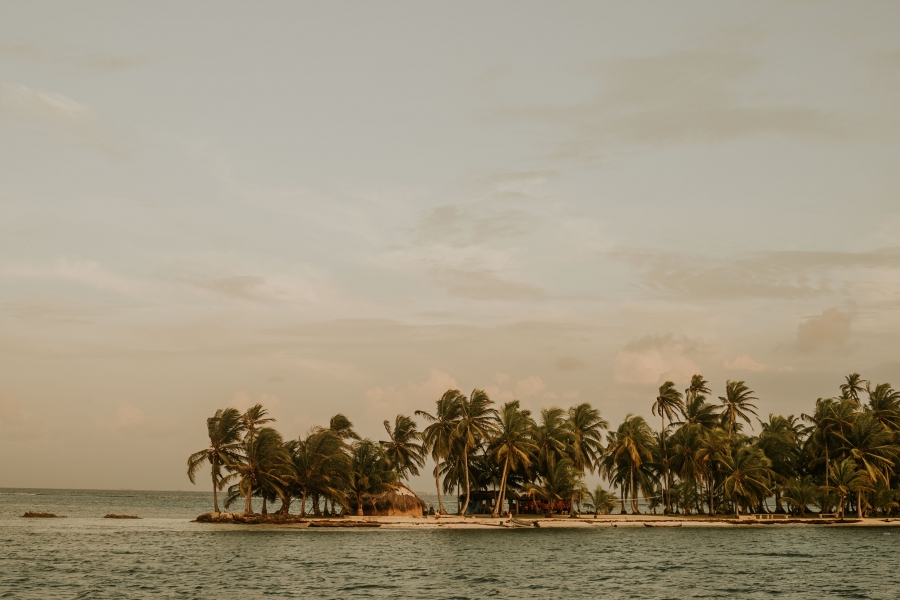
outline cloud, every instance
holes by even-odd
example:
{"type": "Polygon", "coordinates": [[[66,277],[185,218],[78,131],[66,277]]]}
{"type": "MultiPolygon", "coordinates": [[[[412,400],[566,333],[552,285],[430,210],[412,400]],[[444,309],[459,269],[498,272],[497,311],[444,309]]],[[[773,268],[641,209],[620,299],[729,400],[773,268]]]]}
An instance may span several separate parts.
{"type": "Polygon", "coordinates": [[[704,143],[721,143],[758,135],[773,135],[810,140],[845,137],[850,131],[841,117],[813,107],[781,104],[776,101],[756,98],[752,102],[744,89],[748,80],[762,69],[765,60],[744,51],[725,51],[696,49],[651,56],[622,58],[598,65],[592,72],[601,89],[598,95],[585,102],[565,106],[539,105],[509,107],[496,111],[494,118],[536,122],[561,128],[567,138],[557,150],[556,157],[596,161],[610,148],[618,145],[659,147],[677,144],[704,143]]]}
{"type": "Polygon", "coordinates": [[[587,365],[585,362],[577,358],[569,356],[565,356],[559,358],[554,361],[554,365],[561,371],[572,371],[586,369],[587,365]]]}
{"type": "Polygon", "coordinates": [[[762,372],[768,370],[767,366],[755,360],[748,355],[744,354],[738,356],[733,359],[726,359],[722,362],[725,369],[735,371],[741,371],[762,372]]]}
{"type": "Polygon", "coordinates": [[[688,379],[694,374],[700,372],[699,367],[689,355],[700,352],[700,343],[668,334],[663,336],[651,335],[631,342],[618,351],[613,367],[615,381],[619,383],[643,385],[656,384],[666,379],[681,380],[688,379]]]}
{"type": "Polygon", "coordinates": [[[0,83],[0,119],[16,121],[26,120],[43,125],[52,133],[65,140],[96,149],[111,157],[123,156],[123,152],[97,122],[88,109],[72,99],[61,94],[41,92],[22,85],[4,83],[0,83]]]}
{"type": "Polygon", "coordinates": [[[449,295],[477,300],[497,301],[510,300],[542,300],[547,298],[548,294],[541,288],[535,285],[508,279],[497,272],[485,269],[477,270],[451,269],[436,269],[430,273],[433,280],[444,289],[449,295]]]}
{"type": "Polygon", "coordinates": [[[798,326],[796,348],[802,352],[809,352],[828,347],[843,347],[850,335],[850,326],[855,312],[851,306],[851,310],[843,311],[837,308],[831,308],[824,311],[820,316],[809,318],[798,326]]]}
{"type": "Polygon", "coordinates": [[[20,263],[10,263],[0,266],[0,278],[8,278],[32,280],[51,280],[71,282],[101,290],[110,291],[126,296],[146,298],[147,288],[143,283],[120,275],[103,267],[94,261],[73,260],[64,258],[49,266],[38,266],[20,263]]]}
{"type": "Polygon", "coordinates": [[[233,276],[198,284],[199,287],[230,297],[257,300],[263,300],[268,299],[265,295],[261,293],[261,288],[265,285],[266,281],[265,277],[253,276],[233,276]]]}
{"type": "Polygon", "coordinates": [[[722,259],[682,254],[627,250],[611,251],[610,256],[623,260],[641,270],[644,287],[687,297],[720,300],[754,298],[767,298],[793,300],[809,299],[838,291],[846,277],[851,276],[858,282],[861,269],[884,270],[900,270],[900,248],[891,247],[862,252],[779,251],[758,253],[740,258],[722,259]]]}
{"type": "Polygon", "coordinates": [[[372,408],[380,412],[388,411],[395,412],[410,411],[424,406],[429,408],[437,400],[449,389],[460,389],[457,380],[448,373],[432,368],[429,372],[429,376],[425,381],[418,383],[408,382],[405,388],[397,388],[392,386],[368,388],[364,393],[364,399],[372,408]]]}

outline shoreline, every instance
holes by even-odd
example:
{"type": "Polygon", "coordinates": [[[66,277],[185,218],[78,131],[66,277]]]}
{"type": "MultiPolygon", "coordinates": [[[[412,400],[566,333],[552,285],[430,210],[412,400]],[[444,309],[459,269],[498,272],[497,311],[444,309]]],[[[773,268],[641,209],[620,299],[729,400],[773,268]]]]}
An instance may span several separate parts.
{"type": "Polygon", "coordinates": [[[216,525],[252,525],[275,526],[281,528],[340,528],[419,529],[576,529],[612,527],[640,527],[655,528],[752,527],[757,528],[795,526],[826,527],[900,527],[900,518],[871,517],[867,518],[821,519],[814,516],[801,518],[770,518],[760,519],[750,516],[740,518],[696,516],[636,515],[613,515],[568,517],[560,516],[519,515],[512,517],[464,517],[453,515],[436,517],[365,516],[323,517],[291,515],[286,519],[271,518],[259,519],[259,515],[245,517],[240,513],[205,513],[192,522],[216,525]]]}

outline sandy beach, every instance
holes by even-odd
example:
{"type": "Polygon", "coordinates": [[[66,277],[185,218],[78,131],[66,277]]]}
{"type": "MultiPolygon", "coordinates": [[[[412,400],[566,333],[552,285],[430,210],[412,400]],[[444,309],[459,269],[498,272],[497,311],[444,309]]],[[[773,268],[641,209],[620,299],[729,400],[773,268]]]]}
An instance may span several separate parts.
{"type": "Polygon", "coordinates": [[[533,528],[538,529],[569,529],[607,527],[646,527],[650,528],[707,527],[776,527],[795,526],[836,527],[900,527],[900,518],[829,519],[812,516],[803,518],[787,518],[783,515],[758,519],[754,516],[730,517],[643,515],[583,515],[578,517],[558,516],[548,517],[533,515],[520,515],[513,517],[465,517],[449,515],[438,517],[421,517],[351,516],[335,518],[319,517],[308,517],[302,520],[296,517],[290,522],[262,521],[259,525],[289,528],[358,528],[369,527],[387,529],[507,529],[533,528]]]}

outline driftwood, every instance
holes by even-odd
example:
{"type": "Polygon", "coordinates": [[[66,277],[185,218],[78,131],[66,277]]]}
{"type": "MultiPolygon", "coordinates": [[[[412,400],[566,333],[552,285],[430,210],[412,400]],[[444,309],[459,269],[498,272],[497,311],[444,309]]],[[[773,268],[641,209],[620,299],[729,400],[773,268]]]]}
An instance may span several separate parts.
{"type": "Polygon", "coordinates": [[[63,516],[59,516],[52,513],[44,512],[27,511],[23,516],[25,518],[66,518],[63,516]]]}
{"type": "Polygon", "coordinates": [[[325,528],[329,527],[334,528],[344,528],[348,527],[365,528],[381,527],[381,523],[353,521],[311,521],[308,527],[318,527],[325,528]]]}

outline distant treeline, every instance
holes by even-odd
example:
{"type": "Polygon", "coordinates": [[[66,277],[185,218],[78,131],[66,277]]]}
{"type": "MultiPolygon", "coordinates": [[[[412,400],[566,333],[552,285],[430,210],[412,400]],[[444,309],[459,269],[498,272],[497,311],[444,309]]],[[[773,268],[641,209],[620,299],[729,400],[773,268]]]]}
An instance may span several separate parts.
{"type": "MultiPolygon", "coordinates": [[[[301,515],[310,504],[315,514],[353,511],[362,515],[364,499],[389,491],[424,467],[427,455],[435,461],[434,476],[440,511],[444,511],[442,495],[458,490],[462,498],[459,511],[466,515],[472,491],[490,491],[495,499],[524,495],[549,512],[562,505],[573,512],[578,505],[595,513],[638,511],[638,496],[644,496],[653,512],[692,514],[789,512],[802,515],[813,506],[823,513],[890,514],[898,509],[898,461],[900,457],[900,394],[887,383],[873,385],[854,372],[843,380],[837,397],[817,399],[811,414],[757,417],[754,392],[742,381],[728,381],[717,403],[707,401],[712,392],[702,375],[694,375],[684,393],[667,380],[649,406],[662,427],[656,432],[643,417],[629,414],[613,431],[593,406],[585,402],[566,409],[550,407],[534,415],[514,400],[497,407],[483,390],[476,389],[468,396],[450,389],[437,400],[433,412],[415,411],[426,424],[422,431],[412,417],[398,414],[393,423],[384,420],[386,440],[360,439],[347,417],[335,414],[327,427],[315,427],[299,439],[286,441],[271,425],[265,409],[259,404],[242,413],[232,408],[221,409],[207,421],[210,446],[188,457],[188,475],[192,482],[202,463],[210,462],[215,512],[220,512],[217,492],[227,487],[226,507],[242,499],[245,513],[252,513],[252,497],[261,497],[264,515],[270,502],[280,501],[279,513],[288,513],[293,499],[299,499],[301,515]],[[585,472],[599,472],[619,494],[598,487],[590,492],[584,482],[585,472]]],[[[503,510],[503,500],[492,502],[494,516],[503,510]]]]}

